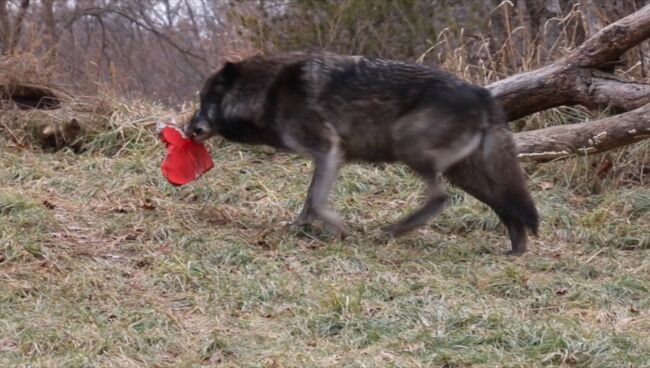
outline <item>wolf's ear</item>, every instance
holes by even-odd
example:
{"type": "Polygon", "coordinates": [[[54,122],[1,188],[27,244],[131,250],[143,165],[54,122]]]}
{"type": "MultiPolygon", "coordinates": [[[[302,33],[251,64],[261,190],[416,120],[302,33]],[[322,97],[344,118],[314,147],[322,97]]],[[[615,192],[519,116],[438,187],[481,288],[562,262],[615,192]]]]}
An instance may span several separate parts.
{"type": "Polygon", "coordinates": [[[217,77],[214,82],[216,85],[227,86],[232,85],[239,75],[240,71],[238,65],[234,63],[230,62],[226,62],[222,69],[218,73],[217,77]]]}

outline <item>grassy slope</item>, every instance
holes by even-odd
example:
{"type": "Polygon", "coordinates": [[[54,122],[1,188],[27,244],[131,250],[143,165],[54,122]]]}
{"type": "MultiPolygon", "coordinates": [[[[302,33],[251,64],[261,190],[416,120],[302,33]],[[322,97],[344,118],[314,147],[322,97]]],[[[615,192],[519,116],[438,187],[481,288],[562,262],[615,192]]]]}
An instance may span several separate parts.
{"type": "Polygon", "coordinates": [[[309,163],[289,155],[276,155],[224,144],[212,148],[217,167],[196,183],[175,189],[162,179],[157,168],[164,152],[147,132],[110,157],[97,153],[78,155],[66,151],[47,154],[1,145],[0,158],[0,367],[27,364],[40,367],[232,366],[313,367],[334,366],[578,366],[591,367],[650,366],[650,189],[642,184],[626,188],[606,181],[599,195],[585,195],[592,180],[574,176],[581,160],[530,168],[531,183],[543,220],[541,236],[530,245],[531,251],[521,258],[504,257],[507,241],[494,213],[452,188],[453,204],[430,226],[398,240],[386,240],[377,229],[417,205],[422,185],[402,167],[347,166],[336,189],[335,204],[352,230],[346,241],[331,241],[319,235],[285,227],[299,209],[309,180],[309,163]]]}

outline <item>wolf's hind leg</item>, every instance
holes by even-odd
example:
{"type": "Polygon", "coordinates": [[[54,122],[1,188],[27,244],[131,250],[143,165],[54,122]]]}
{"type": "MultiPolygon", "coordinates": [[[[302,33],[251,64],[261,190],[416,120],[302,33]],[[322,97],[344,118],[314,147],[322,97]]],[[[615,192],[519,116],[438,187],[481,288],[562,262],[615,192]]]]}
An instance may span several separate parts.
{"type": "Polygon", "coordinates": [[[418,227],[423,225],[430,219],[437,215],[442,209],[448,197],[443,193],[435,179],[431,179],[429,183],[429,196],[425,203],[418,209],[397,223],[384,228],[388,233],[395,237],[402,235],[418,227]]]}
{"type": "Polygon", "coordinates": [[[423,143],[416,141],[403,144],[406,148],[401,151],[400,159],[410,167],[428,183],[429,196],[425,203],[417,210],[396,224],[385,228],[392,236],[398,236],[424,224],[439,213],[445,205],[447,197],[441,189],[436,180],[436,174],[444,171],[473,152],[478,147],[481,137],[480,133],[471,132],[459,135],[455,140],[449,142],[443,147],[434,147],[420,151],[416,148],[432,144],[428,142],[423,143]]]}

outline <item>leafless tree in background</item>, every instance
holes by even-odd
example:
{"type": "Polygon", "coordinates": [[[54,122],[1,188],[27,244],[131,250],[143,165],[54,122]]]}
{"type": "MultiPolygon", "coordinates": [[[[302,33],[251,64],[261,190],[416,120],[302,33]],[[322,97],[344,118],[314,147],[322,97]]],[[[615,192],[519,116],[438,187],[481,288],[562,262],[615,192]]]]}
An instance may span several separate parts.
{"type": "MultiPolygon", "coordinates": [[[[471,76],[478,82],[488,83],[522,70],[527,70],[552,61],[567,48],[574,47],[606,24],[632,12],[643,5],[644,0],[464,0],[379,1],[369,0],[35,0],[0,0],[0,54],[6,55],[28,50],[42,56],[44,64],[55,66],[61,83],[80,93],[93,93],[100,89],[110,89],[122,94],[135,94],[162,101],[176,103],[193,97],[205,76],[225,60],[259,51],[266,52],[305,49],[323,49],[346,53],[357,53],[443,65],[455,56],[453,50],[464,47],[468,65],[487,65],[496,74],[482,78],[477,75],[471,76]]],[[[639,51],[639,61],[644,62],[643,51],[639,51]]],[[[646,73],[644,64],[639,70],[646,73]]]]}
{"type": "Polygon", "coordinates": [[[36,51],[48,63],[56,65],[63,84],[86,93],[93,93],[99,88],[111,89],[124,94],[134,93],[169,102],[179,101],[193,95],[201,81],[210,70],[218,66],[229,45],[224,38],[228,31],[222,2],[211,0],[165,0],[161,1],[99,0],[72,1],[68,0],[0,0],[0,52],[5,55],[13,53],[18,49],[36,51]]]}

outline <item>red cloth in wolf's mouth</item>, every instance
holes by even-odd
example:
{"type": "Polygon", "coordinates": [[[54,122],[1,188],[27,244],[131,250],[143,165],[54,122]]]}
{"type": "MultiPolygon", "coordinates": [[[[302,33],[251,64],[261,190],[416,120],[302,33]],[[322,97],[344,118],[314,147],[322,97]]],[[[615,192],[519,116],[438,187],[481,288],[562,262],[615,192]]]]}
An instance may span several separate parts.
{"type": "Polygon", "coordinates": [[[167,126],[162,129],[160,133],[161,140],[167,145],[167,155],[161,166],[161,172],[170,183],[176,186],[184,185],[196,179],[206,172],[213,168],[214,165],[211,157],[205,146],[201,143],[197,142],[185,137],[179,130],[173,127],[167,126]]]}

